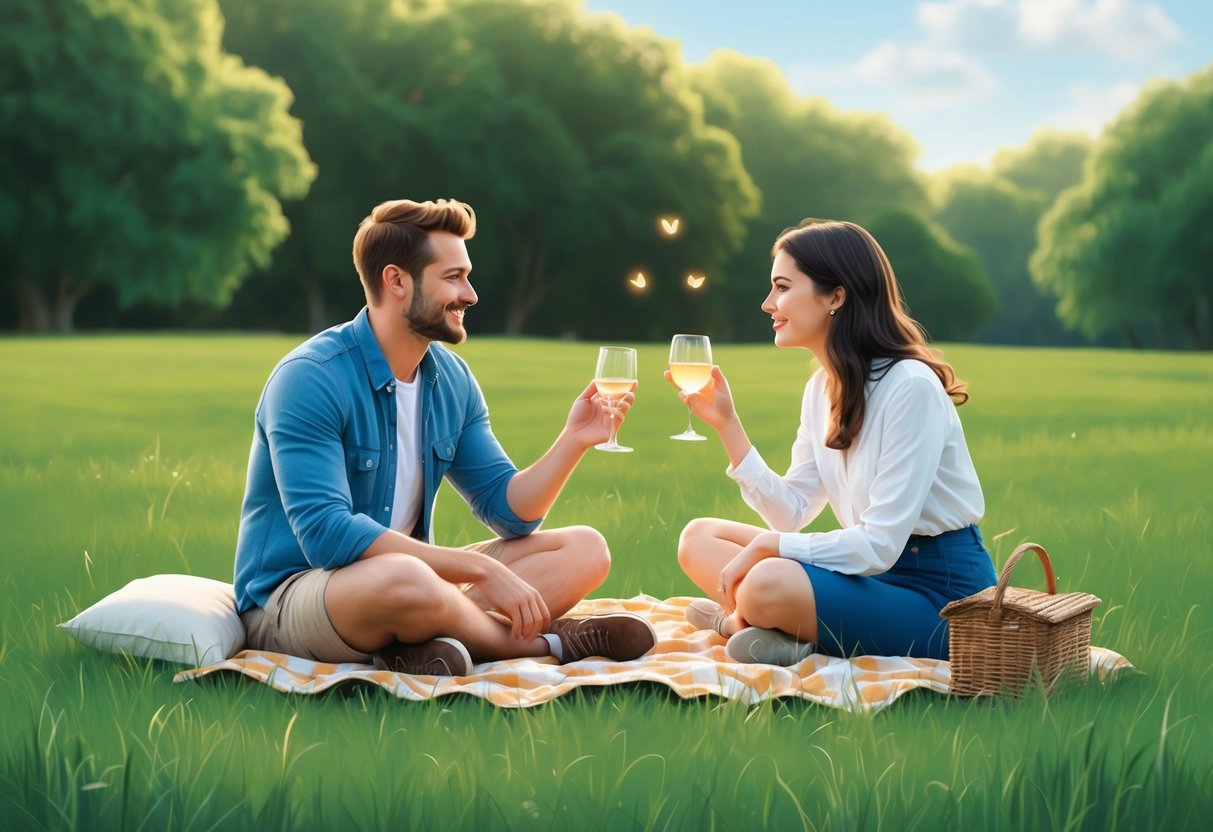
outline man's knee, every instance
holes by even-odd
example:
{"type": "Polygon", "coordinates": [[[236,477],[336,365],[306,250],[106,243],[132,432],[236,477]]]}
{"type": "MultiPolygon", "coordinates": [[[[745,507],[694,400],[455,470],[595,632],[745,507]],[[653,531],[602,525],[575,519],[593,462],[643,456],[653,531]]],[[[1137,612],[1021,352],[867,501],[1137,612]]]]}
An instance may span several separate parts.
{"type": "Polygon", "coordinates": [[[604,581],[609,573],[611,562],[609,547],[603,535],[594,528],[587,526],[575,526],[561,530],[565,537],[563,548],[574,557],[576,557],[586,577],[594,580],[596,586],[604,581]]]}
{"type": "Polygon", "coordinates": [[[431,567],[417,557],[404,554],[388,554],[375,557],[365,562],[370,568],[365,575],[363,583],[370,598],[391,610],[423,610],[432,614],[440,613],[446,602],[446,589],[453,587],[435,573],[431,567]]]}

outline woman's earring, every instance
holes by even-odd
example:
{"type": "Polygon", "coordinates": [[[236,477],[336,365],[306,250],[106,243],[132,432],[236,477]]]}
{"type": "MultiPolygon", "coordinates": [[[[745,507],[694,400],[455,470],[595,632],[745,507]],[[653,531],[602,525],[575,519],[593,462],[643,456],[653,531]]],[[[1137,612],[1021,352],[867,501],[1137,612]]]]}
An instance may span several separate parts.
{"type": "Polygon", "coordinates": [[[828,310],[828,314],[832,317],[836,315],[836,309],[832,308],[828,310]]]}

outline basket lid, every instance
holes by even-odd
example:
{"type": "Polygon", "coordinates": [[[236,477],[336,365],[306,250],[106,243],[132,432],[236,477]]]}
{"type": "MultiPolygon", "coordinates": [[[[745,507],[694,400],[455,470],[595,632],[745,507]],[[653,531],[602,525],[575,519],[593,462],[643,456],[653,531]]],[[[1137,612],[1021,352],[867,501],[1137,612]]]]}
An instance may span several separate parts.
{"type": "MultiPolygon", "coordinates": [[[[1007,586],[1001,602],[1001,610],[1018,613],[1048,624],[1058,624],[1090,610],[1102,602],[1097,596],[1081,592],[1057,594],[1007,586]]],[[[940,615],[945,618],[951,618],[972,609],[992,610],[996,587],[988,587],[975,594],[949,603],[941,610],[940,615]]]]}

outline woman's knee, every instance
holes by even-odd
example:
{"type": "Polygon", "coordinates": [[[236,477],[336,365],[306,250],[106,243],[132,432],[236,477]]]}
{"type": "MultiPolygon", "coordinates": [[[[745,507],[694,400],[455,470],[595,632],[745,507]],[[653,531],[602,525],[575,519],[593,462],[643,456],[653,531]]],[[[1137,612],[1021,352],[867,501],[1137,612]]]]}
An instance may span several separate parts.
{"type": "Polygon", "coordinates": [[[765,559],[754,566],[742,581],[737,590],[738,608],[747,622],[755,626],[784,628],[791,618],[799,619],[814,609],[812,587],[799,563],[786,559],[775,557],[765,559]]]}
{"type": "Polygon", "coordinates": [[[693,562],[698,551],[709,541],[716,538],[719,522],[713,518],[697,518],[690,521],[684,528],[680,534],[677,553],[678,561],[683,570],[687,571],[693,562]]]}

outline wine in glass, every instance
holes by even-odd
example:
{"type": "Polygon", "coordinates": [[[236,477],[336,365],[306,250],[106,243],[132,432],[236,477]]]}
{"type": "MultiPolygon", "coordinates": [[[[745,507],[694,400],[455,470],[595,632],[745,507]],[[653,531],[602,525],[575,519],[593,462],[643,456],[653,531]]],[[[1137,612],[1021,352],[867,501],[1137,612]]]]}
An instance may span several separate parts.
{"type": "MultiPolygon", "coordinates": [[[[623,347],[605,346],[600,348],[595,376],[595,384],[598,394],[607,400],[608,404],[613,408],[635,386],[637,378],[637,354],[635,349],[623,347]]],[[[620,445],[617,441],[618,428],[612,413],[611,437],[607,442],[596,445],[595,448],[602,451],[624,453],[634,451],[631,447],[620,445]]]]}
{"type": "MultiPolygon", "coordinates": [[[[669,368],[672,380],[686,394],[696,393],[710,382],[712,371],[712,356],[709,338],[703,335],[677,334],[672,337],[669,360],[669,368]]],[[[692,415],[688,404],[688,425],[685,432],[669,437],[676,440],[691,441],[701,441],[707,438],[693,430],[692,415]]]]}

